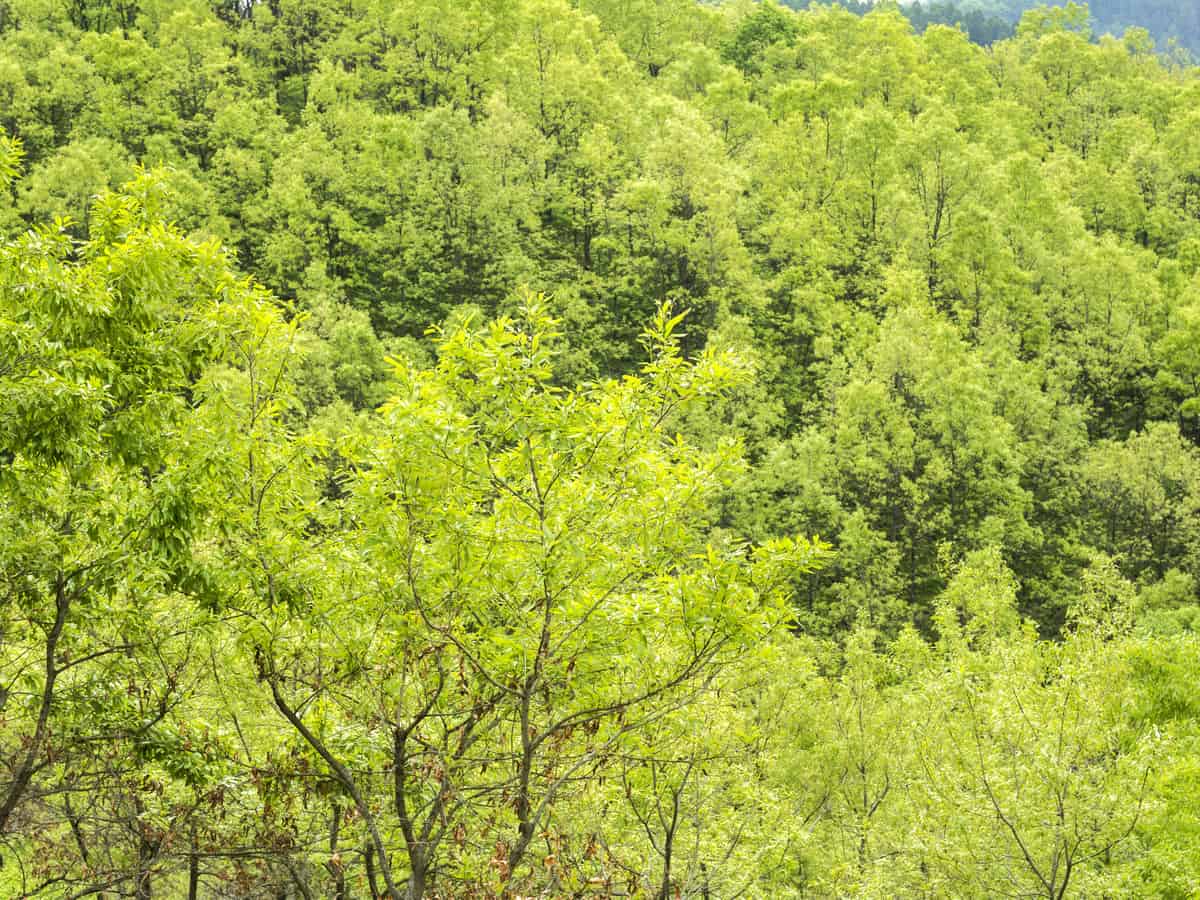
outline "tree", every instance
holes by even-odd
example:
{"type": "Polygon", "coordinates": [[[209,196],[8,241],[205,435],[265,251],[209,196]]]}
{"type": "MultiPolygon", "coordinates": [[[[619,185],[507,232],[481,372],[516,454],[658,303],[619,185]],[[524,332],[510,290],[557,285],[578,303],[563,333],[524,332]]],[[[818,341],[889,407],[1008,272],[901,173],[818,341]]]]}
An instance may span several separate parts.
{"type": "MultiPolygon", "coordinates": [[[[339,481],[340,511],[321,510],[304,469],[305,443],[291,445],[275,420],[286,406],[251,381],[237,391],[246,408],[240,421],[227,419],[225,444],[256,463],[235,477],[245,486],[243,539],[234,543],[256,626],[247,635],[261,679],[279,712],[316,756],[363,821],[388,895],[421,897],[435,876],[449,884],[572,883],[580,874],[560,869],[555,851],[538,867],[529,859],[538,836],[563,847],[583,839],[562,809],[614,765],[623,742],[718,684],[755,643],[785,621],[787,578],[819,563],[822,545],[784,538],[752,551],[742,545],[705,545],[699,530],[712,492],[738,468],[732,445],[701,452],[667,435],[670,418],[740,377],[741,364],[734,355],[709,353],[687,364],[673,344],[674,320],[662,311],[647,339],[654,356],[641,375],[570,392],[551,385],[553,325],[541,298],[528,298],[519,323],[506,319],[478,330],[465,322],[440,337],[438,368],[424,372],[397,362],[397,393],[342,448],[350,468],[339,481]],[[376,804],[381,769],[393,779],[384,813],[376,804]],[[307,518],[321,537],[314,543],[297,540],[307,518]]],[[[257,368],[264,387],[280,384],[284,355],[257,368]]]]}
{"type": "Polygon", "coordinates": [[[1191,511],[1200,500],[1200,462],[1195,447],[1182,439],[1175,425],[1158,422],[1144,432],[1132,434],[1125,442],[1100,442],[1093,447],[1083,468],[1085,513],[1093,522],[1094,547],[1119,559],[1122,572],[1133,581],[1161,580],[1172,568],[1198,575],[1195,557],[1200,537],[1193,533],[1191,511]]]}
{"type": "MultiPolygon", "coordinates": [[[[1119,639],[1129,629],[1131,592],[1103,562],[1090,569],[1071,614],[1072,628],[1063,645],[1036,642],[1029,630],[1016,628],[1013,590],[991,577],[990,597],[972,619],[984,618],[973,640],[959,645],[945,684],[950,693],[940,701],[942,733],[922,745],[936,811],[929,824],[945,838],[932,846],[927,863],[936,878],[950,884],[976,880],[984,894],[1001,891],[1060,900],[1078,885],[1086,892],[1103,884],[1103,869],[1116,861],[1138,827],[1158,742],[1120,711],[1128,703],[1124,651],[1119,639]],[[950,827],[952,821],[972,823],[966,828],[950,827]]],[[[957,611],[944,608],[942,637],[954,647],[957,611]]]]}
{"type": "MultiPolygon", "coordinates": [[[[144,763],[148,746],[172,746],[160,733],[185,688],[188,615],[168,612],[186,597],[204,597],[209,583],[194,553],[203,502],[179,435],[196,381],[211,357],[211,335],[226,315],[239,316],[252,301],[217,245],[191,242],[157,220],[158,182],[144,174],[118,194],[103,195],[92,208],[92,239],[75,248],[65,220],[32,230],[0,247],[0,313],[6,365],[0,372],[0,479],[6,499],[0,514],[0,632],[3,636],[0,742],[5,747],[0,775],[0,835],[44,839],[70,819],[86,873],[90,855],[70,806],[96,775],[89,760],[95,747],[123,748],[144,763]],[[129,686],[127,702],[108,696],[115,685],[129,686]]],[[[150,867],[156,860],[164,834],[144,829],[136,860],[95,877],[128,887],[138,898],[150,896],[150,867]]],[[[19,145],[5,140],[2,178],[11,179],[19,145]]],[[[139,805],[134,828],[150,829],[139,805]]]]}

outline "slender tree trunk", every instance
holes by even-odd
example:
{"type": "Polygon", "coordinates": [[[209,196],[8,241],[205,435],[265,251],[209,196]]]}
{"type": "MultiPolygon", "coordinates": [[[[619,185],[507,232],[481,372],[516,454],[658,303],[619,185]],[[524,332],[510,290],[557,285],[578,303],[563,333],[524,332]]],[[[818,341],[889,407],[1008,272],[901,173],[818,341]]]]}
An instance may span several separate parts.
{"type": "Polygon", "coordinates": [[[149,826],[142,819],[146,809],[140,798],[134,797],[134,809],[137,815],[136,822],[138,837],[138,849],[137,872],[135,884],[135,900],[152,900],[153,894],[152,874],[151,870],[160,848],[161,839],[152,841],[147,830],[149,826]]]}
{"type": "Polygon", "coordinates": [[[344,870],[338,851],[338,843],[342,810],[338,804],[334,803],[332,807],[329,844],[330,860],[327,866],[332,878],[334,887],[333,900],[348,900],[347,888],[345,879],[344,870]]]}
{"type": "Polygon", "coordinates": [[[144,836],[139,838],[138,857],[138,870],[135,888],[135,900],[152,900],[153,895],[151,866],[156,855],[157,847],[144,836]]]}
{"type": "Polygon", "coordinates": [[[198,900],[199,872],[199,857],[196,851],[194,841],[194,831],[193,834],[193,844],[189,857],[188,880],[188,900],[198,900]]]}
{"type": "Polygon", "coordinates": [[[377,880],[374,857],[374,848],[369,842],[364,849],[364,860],[369,889],[371,893],[371,900],[375,900],[382,896],[377,880]]]}
{"type": "Polygon", "coordinates": [[[64,810],[83,863],[87,867],[91,866],[90,855],[80,825],[80,818],[72,808],[69,789],[64,798],[64,810]]]}
{"type": "Polygon", "coordinates": [[[28,743],[25,755],[17,767],[12,781],[0,805],[0,834],[5,833],[11,815],[22,798],[37,767],[37,760],[46,739],[54,696],[55,685],[59,672],[56,660],[57,649],[71,603],[63,574],[59,573],[55,587],[55,620],[47,634],[45,645],[43,690],[35,730],[28,743]]]}
{"type": "Polygon", "coordinates": [[[666,834],[663,849],[663,871],[661,885],[658,895],[659,900],[670,900],[670,894],[672,882],[672,861],[674,833],[672,829],[666,834]]]}
{"type": "Polygon", "coordinates": [[[273,669],[265,670],[265,659],[260,658],[261,675],[268,681],[276,707],[303,738],[324,760],[337,780],[350,795],[359,814],[363,819],[377,855],[381,873],[386,887],[386,895],[393,900],[402,900],[402,896],[394,881],[386,849],[374,815],[349,769],[333,756],[325,745],[304,723],[297,712],[287,703],[279,689],[277,677],[273,669]]]}

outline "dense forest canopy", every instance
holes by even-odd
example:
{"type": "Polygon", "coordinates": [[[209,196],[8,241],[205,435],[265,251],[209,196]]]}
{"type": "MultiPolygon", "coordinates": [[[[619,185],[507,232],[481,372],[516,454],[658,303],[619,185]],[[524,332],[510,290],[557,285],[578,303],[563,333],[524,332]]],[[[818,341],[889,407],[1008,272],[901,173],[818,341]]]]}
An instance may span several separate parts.
{"type": "MultiPolygon", "coordinates": [[[[911,3],[889,7],[898,11],[910,22],[918,33],[922,33],[931,25],[949,25],[963,30],[974,43],[987,46],[999,40],[1012,37],[1015,27],[1015,19],[1002,11],[994,11],[970,4],[961,6],[950,0],[914,1],[911,3]]],[[[861,16],[877,10],[877,4],[872,0],[841,0],[836,5],[861,16]]],[[[789,0],[784,5],[797,10],[805,10],[821,5],[818,0],[789,0]]]]}
{"type": "MultiPolygon", "coordinates": [[[[883,9],[899,10],[920,34],[932,24],[951,25],[964,30],[973,42],[987,46],[999,40],[1011,37],[1025,12],[1046,7],[1058,10],[1054,15],[1067,15],[1075,20],[1074,29],[1098,37],[1103,35],[1122,36],[1131,29],[1145,30],[1160,52],[1191,61],[1200,50],[1200,6],[1188,0],[1093,0],[1087,4],[1066,0],[1057,0],[1048,4],[1030,0],[899,0],[837,0],[835,4],[859,15],[883,9]]],[[[819,4],[819,0],[785,0],[785,6],[802,10],[819,4]]]]}
{"type": "Polygon", "coordinates": [[[1162,50],[1174,42],[1188,49],[1194,54],[1200,54],[1200,7],[1185,0],[1094,0],[1089,5],[1094,24],[1093,28],[1096,33],[1122,34],[1128,29],[1138,27],[1147,29],[1162,50]]]}
{"type": "Polygon", "coordinates": [[[0,0],[0,896],[180,898],[794,897],[1195,897],[1200,891],[1200,74],[1149,12],[1114,37],[1108,5],[1031,8],[1007,31],[943,3],[911,8],[671,0],[0,0]]]}
{"type": "MultiPolygon", "coordinates": [[[[1123,35],[1130,28],[1145,28],[1163,51],[1173,42],[1195,53],[1200,53],[1200,8],[1190,0],[1091,0],[1086,5],[1091,14],[1092,30],[1097,34],[1123,35]]],[[[1085,5],[1076,3],[1072,0],[1061,0],[1048,4],[1037,3],[1032,0],[964,0],[961,4],[964,14],[988,15],[1015,22],[1028,10],[1044,5],[1066,8],[1085,5]]]]}

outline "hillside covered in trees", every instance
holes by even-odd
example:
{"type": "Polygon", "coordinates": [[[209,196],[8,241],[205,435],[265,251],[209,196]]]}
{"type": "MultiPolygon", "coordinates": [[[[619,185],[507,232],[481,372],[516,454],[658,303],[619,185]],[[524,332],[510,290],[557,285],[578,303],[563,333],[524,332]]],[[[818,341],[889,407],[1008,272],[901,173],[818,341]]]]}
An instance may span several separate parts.
{"type": "MultiPolygon", "coordinates": [[[[1150,40],[1160,52],[1184,61],[1194,61],[1200,52],[1200,7],[1191,0],[1094,0],[1089,4],[1060,0],[1048,5],[1060,19],[1059,26],[1096,39],[1104,35],[1122,37],[1131,30],[1146,33],[1132,38],[1143,43],[1150,40]]],[[[877,11],[899,11],[920,34],[932,25],[948,25],[964,30],[973,42],[985,46],[1013,36],[1017,25],[1025,12],[1040,9],[1034,15],[1044,15],[1047,4],[1027,0],[869,0],[839,0],[835,5],[859,15],[877,11]]],[[[802,11],[821,4],[818,0],[786,0],[785,6],[802,11]]]]}
{"type": "Polygon", "coordinates": [[[994,44],[938,23],[918,30],[898,9],[654,0],[0,0],[0,896],[177,898],[806,897],[1193,897],[1200,893],[1200,118],[1200,71],[1138,31],[1093,38],[1086,9],[1034,8],[994,44]]]}
{"type": "MultiPolygon", "coordinates": [[[[1071,0],[1058,0],[1048,6],[1070,9],[1073,5],[1090,13],[1090,29],[1097,34],[1123,35],[1130,28],[1146,29],[1161,50],[1168,50],[1173,41],[1193,54],[1200,54],[1200,6],[1189,0],[1093,0],[1086,4],[1076,4],[1071,0]]],[[[1025,11],[1044,5],[1033,0],[963,0],[958,5],[960,19],[949,19],[949,24],[961,20],[963,24],[992,17],[1005,21],[1017,21],[1025,11]]],[[[911,9],[907,2],[902,8],[911,9]]],[[[921,0],[914,0],[912,7],[921,0]]]]}
{"type": "Polygon", "coordinates": [[[1200,55],[1200,7],[1186,0],[1094,0],[1089,5],[1096,33],[1122,34],[1129,28],[1145,28],[1161,49],[1166,50],[1174,42],[1190,51],[1194,58],[1200,55]]]}

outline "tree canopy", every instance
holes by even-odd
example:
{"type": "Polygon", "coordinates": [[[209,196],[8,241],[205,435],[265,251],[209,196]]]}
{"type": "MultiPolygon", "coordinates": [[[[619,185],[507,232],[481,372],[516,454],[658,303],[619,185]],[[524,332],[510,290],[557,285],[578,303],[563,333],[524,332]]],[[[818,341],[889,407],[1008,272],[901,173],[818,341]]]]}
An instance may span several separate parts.
{"type": "Polygon", "coordinates": [[[1200,154],[1200,72],[1150,17],[1113,37],[1109,6],[1034,7],[1009,28],[1008,7],[804,5],[682,0],[338,0],[0,0],[0,896],[226,898],[815,897],[1191,897],[1200,891],[1200,708],[1200,154]]]}

